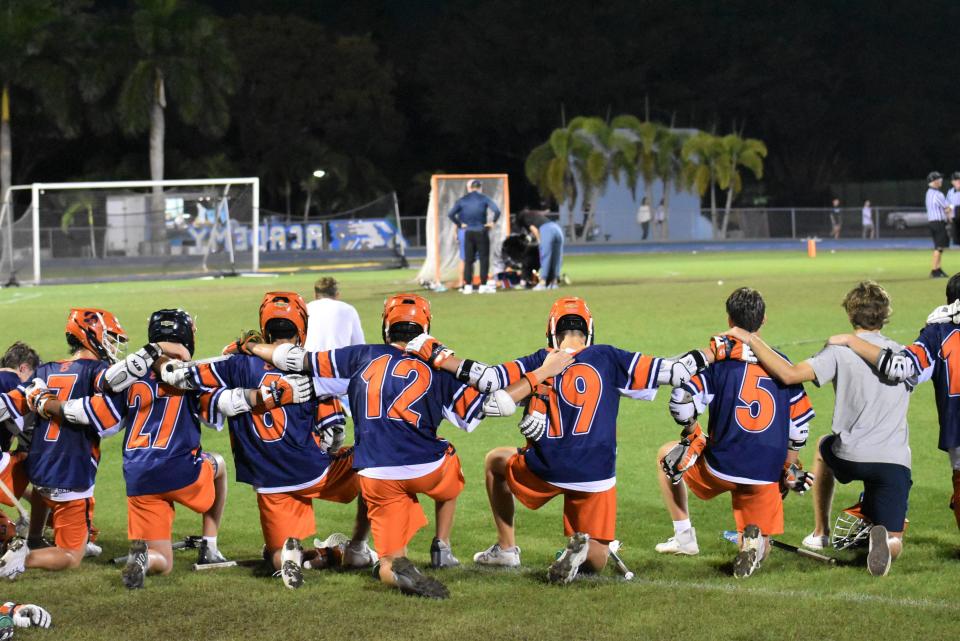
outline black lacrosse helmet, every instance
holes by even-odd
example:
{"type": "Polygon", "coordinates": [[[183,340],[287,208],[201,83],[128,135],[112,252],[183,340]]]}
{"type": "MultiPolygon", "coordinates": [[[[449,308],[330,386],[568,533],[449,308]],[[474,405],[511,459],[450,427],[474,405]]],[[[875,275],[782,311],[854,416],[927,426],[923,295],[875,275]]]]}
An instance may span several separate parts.
{"type": "Polygon", "coordinates": [[[186,347],[192,356],[194,352],[194,336],[195,328],[193,320],[189,313],[181,309],[160,309],[151,315],[148,325],[148,341],[153,342],[167,341],[180,344],[186,347]]]}

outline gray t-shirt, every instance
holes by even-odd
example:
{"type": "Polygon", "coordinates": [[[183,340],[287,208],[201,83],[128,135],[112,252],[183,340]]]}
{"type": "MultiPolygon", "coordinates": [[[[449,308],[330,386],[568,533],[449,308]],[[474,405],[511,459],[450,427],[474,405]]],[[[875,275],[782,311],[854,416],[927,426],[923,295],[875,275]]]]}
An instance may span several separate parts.
{"type": "MultiPolygon", "coordinates": [[[[856,462],[876,462],[898,464],[909,468],[911,464],[908,423],[906,419],[912,387],[907,383],[894,383],[884,380],[876,370],[845,346],[828,346],[806,361],[814,371],[818,387],[833,380],[836,395],[832,427],[832,431],[838,435],[833,444],[833,454],[843,459],[856,462]]],[[[896,352],[903,347],[878,332],[858,333],[859,338],[883,348],[889,348],[896,352]]]]}

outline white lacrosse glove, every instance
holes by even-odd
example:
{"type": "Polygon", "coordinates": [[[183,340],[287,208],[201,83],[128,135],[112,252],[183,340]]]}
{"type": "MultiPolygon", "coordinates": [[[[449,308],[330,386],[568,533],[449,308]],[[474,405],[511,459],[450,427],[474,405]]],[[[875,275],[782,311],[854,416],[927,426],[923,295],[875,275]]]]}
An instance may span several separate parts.
{"type": "Polygon", "coordinates": [[[690,426],[696,421],[697,415],[696,407],[691,394],[686,390],[682,388],[674,388],[671,393],[670,401],[668,405],[670,413],[676,423],[684,427],[690,426]]]}
{"type": "Polygon", "coordinates": [[[45,381],[39,378],[34,378],[30,385],[25,388],[25,396],[28,408],[41,417],[46,419],[50,418],[49,413],[45,411],[45,407],[48,401],[57,399],[55,395],[46,385],[45,381]]]}
{"type": "Polygon", "coordinates": [[[683,355],[672,359],[663,359],[658,376],[658,385],[669,385],[673,387],[681,387],[697,374],[705,369],[708,364],[702,352],[698,350],[693,350],[683,355]]]}
{"type": "Polygon", "coordinates": [[[47,628],[51,627],[52,619],[50,613],[43,608],[33,604],[16,604],[9,602],[3,605],[10,610],[12,620],[17,627],[24,628],[34,627],[47,628]]]}
{"type": "Polygon", "coordinates": [[[880,353],[876,365],[877,370],[886,378],[891,381],[898,382],[903,382],[917,374],[914,370],[913,361],[906,355],[905,351],[894,352],[889,348],[883,348],[880,353]]]}
{"type": "Polygon", "coordinates": [[[486,397],[482,406],[482,410],[486,416],[499,417],[511,416],[515,413],[517,406],[515,402],[505,390],[497,390],[486,397]]]}
{"type": "Polygon", "coordinates": [[[282,371],[298,373],[304,371],[304,362],[306,355],[306,351],[301,347],[289,343],[285,343],[275,347],[272,358],[273,365],[282,371]]]}
{"type": "Polygon", "coordinates": [[[297,404],[305,402],[311,399],[314,391],[312,382],[312,378],[298,374],[287,374],[271,384],[260,389],[261,396],[264,401],[272,399],[275,407],[290,404],[297,404]]]}
{"type": "Polygon", "coordinates": [[[320,446],[323,451],[333,454],[337,452],[342,448],[345,438],[345,429],[343,424],[336,423],[325,427],[320,431],[320,446]]]}
{"type": "Polygon", "coordinates": [[[174,359],[170,360],[163,364],[160,375],[162,381],[166,384],[178,389],[187,390],[194,390],[198,387],[194,376],[192,372],[192,365],[186,362],[174,359]]]}
{"type": "Polygon", "coordinates": [[[520,421],[518,426],[521,433],[525,438],[533,441],[537,441],[545,434],[547,426],[547,417],[544,413],[535,410],[525,415],[520,421]]]}
{"type": "Polygon", "coordinates": [[[948,305],[939,306],[932,311],[928,317],[926,323],[929,324],[936,324],[949,323],[960,324],[960,299],[948,305]]]}

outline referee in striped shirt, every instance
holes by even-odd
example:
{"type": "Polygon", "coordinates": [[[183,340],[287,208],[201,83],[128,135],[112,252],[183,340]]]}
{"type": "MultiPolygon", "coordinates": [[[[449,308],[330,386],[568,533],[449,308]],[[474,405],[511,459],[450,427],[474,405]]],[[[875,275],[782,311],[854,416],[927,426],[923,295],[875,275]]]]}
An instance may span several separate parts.
{"type": "Polygon", "coordinates": [[[927,177],[928,187],[925,201],[928,220],[934,247],[932,258],[931,278],[945,278],[949,276],[941,269],[942,252],[949,247],[950,240],[947,230],[947,222],[952,216],[952,208],[941,191],[943,177],[938,171],[929,172],[927,177]]]}

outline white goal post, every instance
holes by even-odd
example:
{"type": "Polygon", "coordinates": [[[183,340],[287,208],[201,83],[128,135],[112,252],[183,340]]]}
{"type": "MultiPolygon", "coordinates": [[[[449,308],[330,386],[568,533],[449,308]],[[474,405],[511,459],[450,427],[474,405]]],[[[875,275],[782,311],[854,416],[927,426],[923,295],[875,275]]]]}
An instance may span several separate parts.
{"type": "Polygon", "coordinates": [[[258,177],[229,178],[41,183],[10,187],[4,195],[0,212],[0,270],[15,280],[16,271],[32,271],[31,283],[107,278],[113,273],[130,277],[211,271],[259,271],[262,242],[260,220],[260,186],[258,177]]]}

